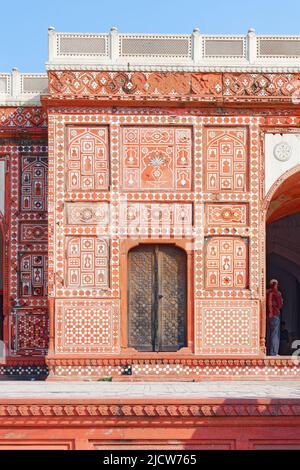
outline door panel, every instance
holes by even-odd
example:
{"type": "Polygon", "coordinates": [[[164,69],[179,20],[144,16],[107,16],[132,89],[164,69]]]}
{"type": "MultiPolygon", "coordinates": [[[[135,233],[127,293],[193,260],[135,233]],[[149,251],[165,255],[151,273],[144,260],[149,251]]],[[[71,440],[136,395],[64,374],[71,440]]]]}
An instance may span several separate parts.
{"type": "Polygon", "coordinates": [[[153,351],[153,342],[152,331],[154,294],[153,291],[155,285],[154,278],[154,270],[155,266],[154,259],[154,252],[152,246],[143,246],[130,251],[128,259],[128,272],[129,276],[128,291],[128,308],[129,312],[128,325],[128,346],[135,348],[141,351],[153,351]]]}
{"type": "Polygon", "coordinates": [[[129,251],[128,264],[128,345],[142,351],[176,351],[186,345],[186,316],[187,294],[187,259],[184,251],[172,245],[143,245],[129,251]]]}
{"type": "Polygon", "coordinates": [[[160,351],[176,351],[186,345],[186,287],[187,280],[186,263],[186,254],[181,250],[172,246],[160,247],[159,254],[159,311],[158,315],[159,323],[159,339],[160,337],[159,348],[160,351]]]}

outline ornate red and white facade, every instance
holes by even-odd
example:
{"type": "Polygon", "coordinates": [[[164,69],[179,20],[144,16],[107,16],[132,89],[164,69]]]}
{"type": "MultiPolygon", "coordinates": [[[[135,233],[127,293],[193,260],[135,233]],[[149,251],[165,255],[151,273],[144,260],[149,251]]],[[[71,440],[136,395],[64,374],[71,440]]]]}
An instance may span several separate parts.
{"type": "Polygon", "coordinates": [[[299,378],[300,368],[290,357],[268,358],[265,349],[266,221],[270,205],[277,201],[282,183],[299,170],[298,137],[300,133],[299,93],[300,77],[299,37],[260,37],[250,30],[247,36],[221,37],[202,36],[196,29],[191,36],[121,35],[114,28],[109,34],[81,35],[57,33],[50,28],[47,75],[0,74],[1,105],[0,112],[0,161],[5,163],[5,210],[1,217],[1,226],[5,242],[4,271],[4,340],[7,348],[0,373],[36,375],[59,379],[112,377],[130,379],[271,378],[299,378]],[[128,257],[133,247],[150,246],[177,246],[186,253],[187,276],[184,344],[175,351],[141,351],[130,344],[128,309],[129,287],[128,257]]]}

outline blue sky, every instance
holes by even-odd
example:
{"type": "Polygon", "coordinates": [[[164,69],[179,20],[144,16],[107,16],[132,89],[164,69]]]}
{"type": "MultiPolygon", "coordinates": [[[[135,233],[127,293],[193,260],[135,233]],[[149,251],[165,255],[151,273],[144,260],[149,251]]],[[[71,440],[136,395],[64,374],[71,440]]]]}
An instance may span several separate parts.
{"type": "Polygon", "coordinates": [[[44,64],[47,59],[47,29],[50,25],[55,27],[57,31],[70,32],[108,32],[111,26],[117,26],[121,32],[177,33],[191,33],[194,27],[199,27],[203,33],[245,33],[250,27],[254,27],[258,34],[300,34],[300,0],[251,0],[242,2],[242,0],[48,0],[0,0],[0,72],[9,72],[14,65],[24,72],[37,72],[44,71],[44,64]]]}

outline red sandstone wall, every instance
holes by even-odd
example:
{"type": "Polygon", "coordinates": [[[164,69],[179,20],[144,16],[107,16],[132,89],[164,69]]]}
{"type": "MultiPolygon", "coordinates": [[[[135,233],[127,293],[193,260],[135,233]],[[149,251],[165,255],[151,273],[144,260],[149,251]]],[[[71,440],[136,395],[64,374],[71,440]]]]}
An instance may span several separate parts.
{"type": "Polygon", "coordinates": [[[47,232],[48,226],[47,213],[48,209],[47,205],[48,151],[46,137],[42,130],[46,125],[46,115],[36,108],[14,109],[7,108],[1,110],[0,156],[6,160],[6,201],[4,222],[5,242],[7,256],[4,268],[5,296],[4,312],[5,316],[4,335],[7,356],[19,358],[32,357],[42,358],[47,352],[49,334],[47,304],[47,253],[48,247],[47,232]]]}
{"type": "MultiPolygon", "coordinates": [[[[194,418],[185,418],[181,416],[176,418],[141,417],[105,418],[85,416],[73,418],[69,416],[57,416],[53,419],[35,416],[34,420],[28,417],[16,418],[5,418],[5,423],[0,420],[0,450],[139,450],[268,450],[300,450],[299,432],[300,424],[299,417],[252,417],[194,418]]],[[[63,409],[62,405],[57,405],[56,413],[63,409]]],[[[81,404],[82,415],[84,408],[81,404]]]]}
{"type": "MultiPolygon", "coordinates": [[[[239,377],[244,369],[244,359],[264,357],[265,320],[264,315],[265,212],[267,204],[263,190],[264,160],[263,136],[266,130],[299,127],[299,119],[290,108],[292,96],[296,89],[297,76],[281,74],[196,74],[81,72],[49,72],[50,94],[43,102],[49,109],[50,167],[49,180],[49,257],[50,351],[48,362],[54,373],[67,378],[75,365],[81,376],[118,375],[131,364],[112,361],[113,357],[131,358],[136,352],[127,350],[126,262],[128,250],[140,242],[174,242],[188,253],[189,298],[187,315],[188,329],[188,348],[175,357],[165,356],[166,365],[159,367],[159,372],[188,376],[189,365],[187,355],[222,360],[217,365],[223,377],[230,357],[239,377]],[[154,214],[157,209],[168,217],[168,231],[156,223],[154,214]],[[159,154],[165,155],[167,164],[160,165],[158,174],[150,161],[159,154]],[[113,98],[119,108],[100,108],[99,96],[102,104],[113,98]],[[200,108],[199,102],[222,104],[223,108],[200,108]],[[145,231],[145,212],[152,232],[145,231]],[[182,102],[191,107],[182,108],[182,102]]],[[[3,136],[15,144],[25,135],[31,140],[29,146],[10,149],[11,169],[12,217],[9,223],[11,247],[10,279],[7,330],[11,352],[21,356],[43,355],[47,346],[46,283],[46,169],[45,152],[40,149],[40,135],[46,124],[43,112],[37,109],[2,110],[3,136]],[[43,174],[34,184],[21,179],[21,172],[28,180],[39,167],[43,174]],[[37,191],[40,206],[35,208],[33,191],[37,191]]],[[[157,374],[156,363],[146,365],[143,359],[135,368],[137,375],[157,374]]],[[[270,376],[269,363],[255,363],[252,373],[270,376]]],[[[216,366],[207,365],[206,374],[216,376],[216,366]]],[[[200,361],[193,372],[197,376],[203,371],[200,361]]],[[[3,145],[2,155],[9,150],[3,145]]],[[[284,369],[277,372],[286,375],[284,369]]]]}
{"type": "Polygon", "coordinates": [[[189,320],[194,322],[196,338],[191,338],[191,352],[208,355],[259,355],[259,294],[258,221],[259,199],[257,167],[259,163],[258,134],[258,118],[231,117],[228,127],[224,125],[224,118],[209,118],[178,116],[176,122],[162,111],[160,116],[131,113],[112,114],[108,113],[70,114],[52,114],[49,123],[51,131],[50,187],[56,182],[55,192],[50,193],[51,207],[50,258],[57,261],[55,279],[53,262],[49,264],[50,280],[50,296],[55,298],[55,327],[54,350],[56,354],[73,354],[83,353],[118,354],[126,345],[126,337],[122,344],[118,329],[126,328],[126,285],[120,285],[120,277],[126,268],[127,253],[124,249],[124,263],[120,264],[121,249],[135,227],[136,244],[154,240],[184,241],[193,258],[190,275],[195,302],[189,320]],[[164,225],[158,227],[154,219],[147,220],[152,229],[144,234],[141,215],[147,205],[175,213],[171,227],[172,235],[164,234],[164,225]],[[185,212],[186,233],[176,232],[176,206],[185,212]],[[161,165],[158,172],[151,159],[158,154],[167,155],[167,164],[161,165]],[[96,329],[93,318],[95,314],[102,319],[103,325],[96,329]],[[110,230],[115,222],[116,235],[110,236],[110,230]],[[80,333],[74,326],[83,321],[80,333]],[[88,210],[91,214],[90,220],[83,220],[88,210]],[[101,211],[101,218],[96,216],[96,208],[101,211]],[[249,259],[251,251],[251,269],[249,273],[249,259]],[[116,219],[109,222],[108,214],[116,219]],[[125,211],[120,207],[123,200],[125,211]]]}

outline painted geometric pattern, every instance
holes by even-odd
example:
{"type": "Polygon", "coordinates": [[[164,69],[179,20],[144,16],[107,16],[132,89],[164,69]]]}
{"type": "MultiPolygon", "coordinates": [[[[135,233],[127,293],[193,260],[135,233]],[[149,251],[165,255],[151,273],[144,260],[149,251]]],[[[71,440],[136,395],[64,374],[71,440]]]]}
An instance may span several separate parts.
{"type": "MultiPolygon", "coordinates": [[[[214,380],[222,379],[225,380],[246,380],[269,379],[271,378],[283,380],[300,379],[300,369],[298,365],[294,364],[291,365],[287,360],[280,364],[272,365],[261,360],[254,359],[249,361],[244,357],[240,359],[222,357],[219,361],[212,357],[199,360],[204,364],[190,366],[190,360],[184,363],[182,359],[176,363],[165,363],[165,361],[134,361],[133,365],[96,365],[76,366],[76,376],[84,378],[88,377],[92,378],[107,377],[111,376],[116,377],[123,376],[127,373],[140,378],[141,374],[156,382],[157,377],[165,375],[171,378],[177,377],[179,381],[184,377],[190,380],[208,378],[214,380]]],[[[74,374],[74,365],[64,366],[55,366],[55,374],[60,377],[69,378],[74,374]]],[[[25,366],[22,370],[23,374],[27,372],[25,366]]],[[[4,373],[0,366],[0,375],[4,373]]],[[[262,413],[266,412],[265,405],[262,413]]]]}
{"type": "Polygon", "coordinates": [[[196,354],[221,355],[228,354],[237,355],[258,354],[259,350],[259,301],[212,301],[203,301],[196,301],[196,354]]]}
{"type": "Polygon", "coordinates": [[[49,81],[50,93],[54,95],[88,96],[97,95],[102,98],[106,98],[115,95],[119,95],[126,99],[130,96],[159,96],[163,99],[173,99],[184,96],[199,96],[203,97],[220,96],[223,88],[222,83],[222,75],[218,73],[195,73],[175,72],[169,73],[149,72],[145,73],[141,72],[131,72],[83,71],[49,71],[49,81]]]}
{"type": "Polygon", "coordinates": [[[78,237],[66,238],[66,258],[67,280],[67,287],[74,287],[89,288],[92,287],[102,289],[108,288],[109,284],[109,243],[108,239],[93,237],[78,237]]]}
{"type": "Polygon", "coordinates": [[[247,129],[215,128],[208,128],[205,130],[206,148],[206,190],[210,192],[226,191],[235,192],[243,192],[247,190],[247,129]]]}
{"type": "Polygon", "coordinates": [[[238,226],[246,226],[248,223],[248,208],[246,205],[238,204],[228,204],[206,204],[206,220],[208,225],[215,225],[238,226]]]}
{"type": "MultiPolygon", "coordinates": [[[[148,99],[155,97],[167,101],[176,99],[180,101],[184,98],[208,101],[220,101],[224,104],[223,98],[230,102],[244,102],[255,101],[274,102],[274,98],[280,97],[280,102],[288,101],[294,96],[299,96],[299,73],[216,73],[196,72],[191,73],[185,72],[138,72],[74,71],[67,70],[65,71],[49,71],[49,93],[55,96],[99,96],[108,99],[114,95],[128,100],[128,97],[136,96],[140,99],[146,95],[148,99]]],[[[212,112],[217,113],[216,107],[212,112]]]]}
{"type": "Polygon", "coordinates": [[[5,107],[0,108],[0,125],[1,129],[20,129],[27,130],[37,128],[35,129],[47,128],[47,111],[39,107],[5,107]]]}
{"type": "Polygon", "coordinates": [[[129,202],[125,204],[121,204],[120,223],[120,229],[122,234],[140,234],[144,235],[161,234],[167,235],[174,232],[179,235],[187,235],[192,233],[193,217],[193,204],[167,203],[133,203],[129,202]]]}
{"type": "Polygon", "coordinates": [[[24,223],[26,222],[20,224],[20,243],[47,243],[48,237],[48,227],[47,222],[31,223],[24,223]]]}
{"type": "Polygon", "coordinates": [[[108,153],[108,129],[105,127],[68,127],[68,156],[67,167],[68,171],[67,186],[67,191],[80,191],[107,190],[109,186],[108,153]]]}
{"type": "MultiPolygon", "coordinates": [[[[117,116],[109,110],[102,109],[101,111],[86,111],[84,118],[87,126],[105,126],[109,124],[111,141],[111,182],[113,190],[125,189],[126,193],[122,195],[128,207],[139,208],[137,212],[133,211],[130,215],[134,224],[141,218],[141,207],[157,204],[164,207],[164,212],[159,215],[160,220],[168,220],[166,205],[178,204],[194,206],[195,225],[199,228],[199,248],[194,255],[194,281],[196,298],[230,297],[232,305],[236,302],[233,298],[246,298],[256,295],[257,277],[259,270],[259,260],[253,250],[258,244],[257,231],[247,233],[248,217],[251,221],[251,227],[258,228],[257,218],[258,198],[256,190],[258,181],[256,172],[259,162],[259,143],[257,137],[261,120],[247,116],[237,117],[223,116],[219,118],[211,116],[177,116],[176,127],[172,127],[174,120],[155,109],[155,114],[149,110],[138,115],[127,110],[121,111],[117,116]],[[143,186],[141,174],[142,160],[138,166],[138,184],[131,187],[124,185],[124,170],[128,167],[124,164],[124,147],[138,147],[138,157],[141,158],[141,132],[157,129],[188,130],[193,128],[193,147],[195,148],[193,180],[190,190],[194,187],[196,192],[184,192],[181,188],[169,189],[171,185],[165,187],[160,184],[153,188],[146,180],[147,187],[143,186]],[[203,218],[205,205],[209,203],[213,206],[213,201],[218,201],[218,205],[230,206],[234,211],[234,215],[224,212],[220,215],[215,213],[211,219],[216,225],[212,229],[211,236],[221,235],[216,227],[219,217],[224,219],[219,225],[224,228],[224,240],[234,235],[251,239],[251,292],[245,289],[249,281],[244,281],[240,287],[241,279],[238,275],[237,286],[231,290],[227,284],[219,286],[220,292],[215,292],[215,287],[205,290],[205,253],[204,236],[207,235],[203,218]],[[219,125],[224,126],[223,133],[235,137],[240,131],[245,137],[249,128],[251,151],[251,159],[244,160],[249,162],[249,176],[245,165],[245,179],[249,179],[249,193],[244,193],[240,190],[231,189],[220,191],[219,197],[213,194],[206,194],[206,182],[203,170],[206,164],[206,129],[220,131],[219,125]],[[138,135],[134,143],[125,143],[124,135],[127,130],[137,132],[138,135]],[[244,205],[250,209],[245,226],[245,210],[236,210],[238,205],[244,205]],[[239,223],[243,224],[236,233],[233,230],[239,223]],[[206,126],[202,135],[202,125],[206,126]],[[142,122],[144,127],[139,126],[142,122]]],[[[55,221],[60,221],[60,228],[56,229],[49,248],[54,251],[51,261],[60,260],[55,264],[61,271],[61,278],[66,279],[64,268],[59,266],[64,264],[63,250],[65,235],[75,237],[82,234],[89,236],[100,233],[104,236],[104,231],[99,232],[96,228],[88,225],[97,225],[97,216],[94,210],[85,214],[77,212],[75,218],[67,218],[65,204],[65,215],[58,211],[50,214],[55,228],[55,221]]],[[[67,126],[79,121],[80,115],[60,114],[50,116],[50,133],[53,137],[53,145],[57,171],[51,166],[51,179],[54,186],[58,178],[62,180],[64,176],[59,168],[63,167],[66,149],[64,145],[63,125],[67,126]]],[[[116,209],[117,204],[114,193],[73,191],[67,195],[67,205],[87,204],[93,205],[105,200],[116,209]],[[74,199],[74,204],[69,202],[74,199]]],[[[103,297],[103,293],[75,288],[67,291],[57,285],[53,296],[87,297],[89,293],[90,298],[103,297]]],[[[114,275],[112,265],[120,260],[118,249],[119,240],[116,236],[116,250],[111,245],[111,283],[117,284],[117,289],[107,296],[118,296],[118,290],[120,281],[119,272],[114,275]]],[[[51,207],[60,207],[65,203],[63,183],[52,195],[51,207]]],[[[124,221],[117,218],[117,227],[124,221]]],[[[245,269],[247,273],[244,278],[248,277],[247,261],[245,269]]],[[[248,152],[245,139],[244,149],[248,152]]],[[[236,148],[241,144],[235,141],[236,148]]],[[[152,148],[148,143],[146,148],[152,148]]],[[[130,164],[135,161],[130,158],[130,164]]],[[[227,275],[227,260],[225,266],[227,275]]],[[[134,157],[134,153],[128,156],[134,157]]],[[[98,304],[103,302],[99,299],[98,304]]]]}
{"type": "Polygon", "coordinates": [[[47,295],[47,255],[43,254],[39,254],[33,253],[29,254],[21,253],[20,256],[20,295],[23,297],[42,297],[47,295]]]}
{"type": "Polygon", "coordinates": [[[190,128],[152,127],[125,127],[122,132],[123,142],[122,168],[123,180],[123,189],[127,191],[136,190],[158,191],[165,190],[190,191],[192,187],[192,177],[191,173],[192,163],[192,133],[190,128]]]}
{"type": "MultiPolygon", "coordinates": [[[[0,151],[10,155],[10,191],[12,196],[10,210],[10,231],[12,235],[10,242],[10,264],[9,295],[14,308],[9,316],[10,344],[10,353],[14,355],[45,355],[48,343],[47,292],[47,247],[48,243],[47,228],[47,206],[48,184],[47,146],[44,141],[33,141],[25,138],[20,145],[15,145],[15,141],[5,149],[0,147],[0,151]],[[26,310],[21,308],[15,308],[16,305],[26,305],[26,310]]],[[[34,116],[34,109],[26,114],[22,110],[22,116],[29,119],[34,116]]],[[[34,126],[28,122],[24,127],[28,128],[34,126]]],[[[20,121],[21,128],[25,122],[20,121]]],[[[37,116],[42,115],[37,111],[37,116]]]]}
{"type": "Polygon", "coordinates": [[[109,225],[109,204],[106,202],[92,202],[88,203],[66,203],[66,212],[67,224],[72,225],[96,225],[104,227],[109,225]]]}
{"type": "Polygon", "coordinates": [[[28,313],[31,311],[19,310],[14,316],[14,334],[13,349],[15,353],[25,355],[35,355],[33,354],[43,355],[47,352],[49,336],[49,321],[47,313],[28,313]]]}
{"type": "Polygon", "coordinates": [[[206,288],[210,289],[219,288],[224,289],[228,288],[235,289],[246,289],[248,285],[248,248],[247,239],[228,237],[213,237],[206,239],[206,258],[205,262],[206,272],[206,288]]]}
{"type": "Polygon", "coordinates": [[[27,157],[22,157],[21,170],[21,210],[25,212],[47,212],[47,157],[27,157]]]}
{"type": "Polygon", "coordinates": [[[56,349],[57,353],[99,353],[110,354],[119,352],[119,300],[83,300],[79,301],[71,300],[59,300],[56,304],[57,311],[56,320],[56,349]]]}

